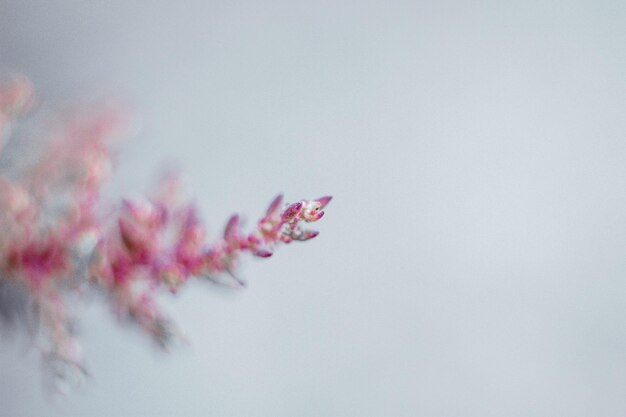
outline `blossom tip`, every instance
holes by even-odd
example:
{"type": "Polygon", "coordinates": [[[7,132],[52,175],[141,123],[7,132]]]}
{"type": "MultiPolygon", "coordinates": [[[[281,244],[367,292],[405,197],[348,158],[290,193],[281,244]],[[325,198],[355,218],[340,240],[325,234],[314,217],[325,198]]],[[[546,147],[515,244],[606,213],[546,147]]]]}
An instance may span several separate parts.
{"type": "Polygon", "coordinates": [[[274,253],[270,251],[265,249],[259,249],[254,252],[254,255],[259,257],[266,258],[271,257],[273,254],[274,253]]]}
{"type": "Polygon", "coordinates": [[[331,201],[333,197],[331,196],[323,196],[325,197],[321,197],[315,200],[316,201],[320,203],[320,208],[322,209],[328,205],[331,201]]]}

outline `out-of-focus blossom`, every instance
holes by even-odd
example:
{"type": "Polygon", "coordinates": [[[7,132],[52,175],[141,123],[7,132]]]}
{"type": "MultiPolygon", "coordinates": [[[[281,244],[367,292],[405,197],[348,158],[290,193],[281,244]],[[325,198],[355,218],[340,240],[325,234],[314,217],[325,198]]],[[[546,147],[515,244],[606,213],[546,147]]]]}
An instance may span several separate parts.
{"type": "MultiPolygon", "coordinates": [[[[155,194],[149,198],[122,201],[119,205],[103,203],[99,191],[114,167],[111,140],[121,135],[129,121],[121,112],[104,109],[90,114],[75,114],[51,134],[48,148],[34,164],[18,177],[0,172],[0,291],[3,287],[20,288],[41,325],[40,344],[54,374],[60,379],[86,372],[80,347],[75,338],[66,294],[87,284],[105,294],[117,316],[135,323],[161,346],[166,347],[182,335],[173,322],[159,308],[156,297],[162,288],[174,293],[190,279],[207,279],[237,287],[244,283],[235,275],[241,255],[247,253],[260,258],[270,257],[281,244],[312,239],[319,234],[304,227],[320,219],[331,197],[285,203],[282,195],[277,196],[252,230],[245,232],[237,214],[230,218],[221,237],[210,241],[197,207],[179,198],[180,185],[176,176],[167,176],[155,194]]],[[[0,139],[10,123],[32,107],[34,100],[32,85],[25,77],[16,76],[0,84],[0,139]]],[[[10,305],[0,305],[1,317],[10,316],[10,305]]]]}

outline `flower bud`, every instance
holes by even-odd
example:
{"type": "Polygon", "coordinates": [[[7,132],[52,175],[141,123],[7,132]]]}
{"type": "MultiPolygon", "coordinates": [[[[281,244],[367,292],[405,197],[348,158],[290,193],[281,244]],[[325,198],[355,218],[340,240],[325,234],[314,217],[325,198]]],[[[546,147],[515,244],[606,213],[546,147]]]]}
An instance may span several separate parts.
{"type": "Polygon", "coordinates": [[[332,200],[332,196],[323,196],[325,197],[321,197],[313,201],[318,201],[316,202],[320,203],[320,209],[324,209],[330,202],[332,200]]]}
{"type": "Polygon", "coordinates": [[[270,216],[279,210],[279,209],[283,202],[283,195],[279,193],[274,199],[268,208],[266,214],[266,216],[270,216]]]}
{"type": "Polygon", "coordinates": [[[230,218],[225,228],[224,235],[224,239],[229,242],[235,240],[238,230],[239,221],[239,217],[236,213],[230,217],[230,218]]]}
{"type": "Polygon", "coordinates": [[[303,203],[301,202],[296,202],[287,207],[283,213],[282,216],[282,221],[286,223],[290,222],[297,217],[300,213],[302,209],[303,203]]]}

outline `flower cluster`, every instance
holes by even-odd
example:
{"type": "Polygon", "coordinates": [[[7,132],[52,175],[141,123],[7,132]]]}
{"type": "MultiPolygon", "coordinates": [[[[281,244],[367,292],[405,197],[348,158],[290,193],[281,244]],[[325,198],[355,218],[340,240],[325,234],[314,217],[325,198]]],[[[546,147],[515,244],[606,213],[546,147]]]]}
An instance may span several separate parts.
{"type": "MultiPolygon", "coordinates": [[[[280,244],[308,240],[317,236],[317,232],[306,229],[304,225],[320,220],[331,197],[300,201],[290,204],[284,203],[282,195],[277,196],[252,231],[244,232],[237,214],[228,219],[222,238],[208,241],[206,229],[196,207],[179,196],[179,182],[175,176],[167,176],[153,197],[140,200],[123,200],[119,206],[103,204],[100,192],[113,167],[112,140],[123,135],[128,123],[123,114],[109,108],[72,116],[51,130],[48,145],[32,163],[18,172],[0,173],[0,317],[8,321],[18,311],[33,318],[40,330],[36,338],[56,376],[62,379],[73,373],[85,372],[81,349],[74,337],[68,297],[89,288],[96,288],[107,297],[118,316],[136,323],[164,348],[180,334],[175,326],[159,308],[155,298],[163,287],[174,293],[191,278],[201,278],[236,287],[245,285],[236,272],[241,255],[246,253],[263,258],[271,256],[280,244]],[[24,304],[29,305],[28,314],[24,313],[24,304]],[[16,293],[23,297],[17,303],[16,293]]],[[[15,77],[0,84],[0,145],[16,118],[29,110],[34,102],[33,88],[25,77],[15,77]]]]}

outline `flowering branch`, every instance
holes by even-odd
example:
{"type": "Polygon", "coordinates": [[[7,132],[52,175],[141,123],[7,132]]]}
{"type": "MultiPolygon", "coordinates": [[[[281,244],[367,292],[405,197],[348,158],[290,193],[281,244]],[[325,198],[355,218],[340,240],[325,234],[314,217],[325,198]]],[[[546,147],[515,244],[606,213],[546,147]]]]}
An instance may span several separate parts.
{"type": "MultiPolygon", "coordinates": [[[[228,221],[222,237],[212,242],[207,240],[206,229],[194,204],[181,201],[178,195],[179,186],[176,177],[166,177],[154,197],[142,200],[124,200],[117,208],[103,205],[100,197],[102,185],[112,170],[114,156],[111,150],[111,141],[123,133],[126,120],[118,111],[102,111],[87,115],[75,115],[51,134],[50,145],[33,165],[13,177],[0,173],[0,294],[20,293],[33,306],[29,310],[41,329],[38,340],[54,374],[60,379],[86,371],[80,348],[73,335],[67,296],[88,287],[97,289],[106,294],[118,316],[135,322],[161,346],[167,346],[181,334],[156,304],[156,295],[162,287],[174,293],[191,278],[206,279],[236,287],[245,286],[236,274],[241,255],[246,253],[263,258],[270,257],[280,245],[315,238],[319,233],[306,228],[307,224],[321,219],[331,196],[285,204],[282,195],[277,196],[251,232],[243,232],[238,215],[233,215],[228,221]]],[[[25,77],[15,77],[0,85],[0,145],[5,144],[4,136],[18,116],[27,112],[34,103],[33,87],[25,77]]],[[[15,303],[15,297],[0,296],[0,314],[6,321],[24,307],[25,301],[15,303]]]]}

